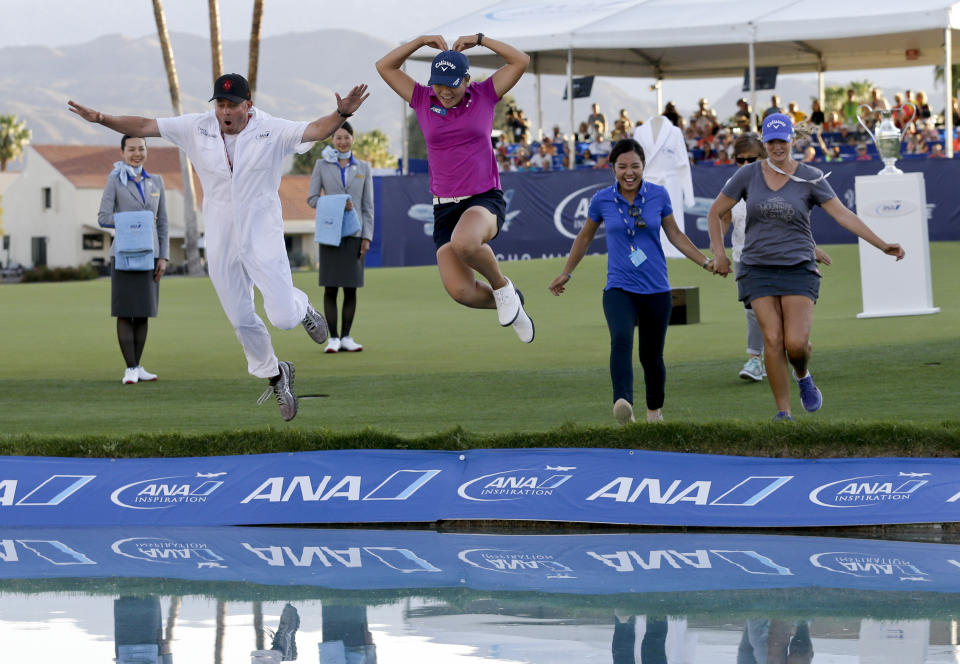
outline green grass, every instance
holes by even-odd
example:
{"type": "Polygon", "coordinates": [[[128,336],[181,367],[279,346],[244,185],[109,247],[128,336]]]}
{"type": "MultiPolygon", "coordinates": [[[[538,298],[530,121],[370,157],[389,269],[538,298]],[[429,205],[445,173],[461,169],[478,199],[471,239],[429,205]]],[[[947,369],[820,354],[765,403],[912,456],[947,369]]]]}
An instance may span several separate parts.
{"type": "Polygon", "coordinates": [[[60,596],[95,596],[111,598],[126,596],[206,597],[234,602],[267,601],[291,602],[319,601],[325,604],[383,606],[395,604],[409,598],[445,603],[451,613],[488,613],[495,609],[498,615],[535,616],[539,618],[594,620],[599,624],[610,620],[611,606],[629,614],[683,616],[692,622],[727,625],[760,615],[791,620],[801,616],[808,620],[832,618],[889,620],[954,620],[960,595],[929,590],[885,591],[808,587],[756,590],[686,590],[670,592],[624,592],[617,594],[578,594],[535,591],[479,590],[468,588],[342,589],[297,585],[262,585],[245,582],[183,580],[172,578],[51,578],[47,579],[0,579],[0,593],[9,596],[54,593],[60,596]]]}
{"type": "MultiPolygon", "coordinates": [[[[161,285],[160,317],[152,321],[143,365],[160,375],[158,383],[121,386],[123,366],[109,309],[109,281],[0,286],[0,442],[53,438],[77,441],[93,437],[124,440],[135,434],[166,434],[169,441],[200,434],[287,432],[311,440],[337,434],[364,434],[380,441],[444,434],[447,438],[545,432],[608,431],[614,437],[608,366],[609,339],[600,305],[606,258],[598,255],[585,259],[564,296],[556,299],[545,288],[562,266],[561,258],[507,263],[504,270],[523,290],[538,333],[533,345],[522,345],[510,328],[500,329],[492,312],[470,310],[453,303],[442,289],[435,266],[368,270],[353,333],[365,346],[363,353],[326,355],[299,330],[271,332],[278,355],[296,364],[296,389],[302,398],[297,419],[283,424],[272,401],[259,408],[254,403],[265,383],[248,376],[242,351],[207,279],[168,278],[161,285]]],[[[944,433],[955,440],[960,389],[960,243],[931,244],[934,302],[943,310],[937,315],[860,320],[859,264],[856,245],[828,246],[835,263],[825,270],[821,299],[815,310],[812,370],[826,398],[822,412],[799,416],[807,433],[887,423],[944,433]]],[[[767,422],[775,409],[767,384],[748,384],[737,377],[745,346],[743,310],[736,301],[734,280],[713,277],[688,261],[669,261],[673,286],[700,286],[701,324],[670,327],[666,346],[667,396],[664,413],[669,423],[692,423],[705,438],[730,439],[729,432],[767,422]]],[[[295,273],[295,281],[319,305],[322,297],[314,273],[295,273]]],[[[691,430],[667,427],[653,439],[687,436],[691,430]]],[[[642,375],[636,367],[637,400],[642,404],[642,375]]],[[[794,408],[802,412],[794,390],[794,408]]]]}

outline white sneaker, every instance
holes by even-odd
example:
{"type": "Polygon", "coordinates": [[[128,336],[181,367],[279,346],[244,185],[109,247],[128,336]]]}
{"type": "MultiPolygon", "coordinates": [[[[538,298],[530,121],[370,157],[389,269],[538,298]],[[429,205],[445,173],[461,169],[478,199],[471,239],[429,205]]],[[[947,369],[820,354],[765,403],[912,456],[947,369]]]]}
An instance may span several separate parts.
{"type": "Polygon", "coordinates": [[[139,373],[137,367],[128,367],[125,371],[122,381],[123,384],[136,384],[139,380],[139,373]]]}
{"type": "Polygon", "coordinates": [[[511,325],[517,318],[521,309],[521,303],[513,284],[508,278],[507,283],[503,288],[493,290],[500,325],[505,327],[511,325]]]}
{"type": "Polygon", "coordinates": [[[762,360],[758,357],[753,356],[749,358],[745,363],[739,373],[739,377],[746,380],[751,380],[756,382],[760,382],[765,374],[765,369],[762,360]]]}
{"type": "Polygon", "coordinates": [[[149,382],[158,380],[158,376],[147,371],[141,366],[137,366],[136,369],[138,373],[138,377],[139,381],[144,382],[149,382]]]}
{"type": "Polygon", "coordinates": [[[524,343],[530,343],[534,340],[535,330],[533,321],[521,306],[517,316],[512,325],[520,340],[524,343]]]}
{"type": "Polygon", "coordinates": [[[355,341],[352,337],[346,336],[340,339],[340,349],[347,352],[358,352],[363,350],[363,346],[355,341]]]}
{"type": "Polygon", "coordinates": [[[614,403],[613,412],[614,416],[620,424],[624,425],[635,422],[635,419],[632,404],[625,399],[621,398],[614,403]]]}
{"type": "Polygon", "coordinates": [[[325,353],[338,353],[341,347],[341,342],[340,338],[334,337],[330,337],[327,344],[326,348],[324,350],[325,353]]]}
{"type": "Polygon", "coordinates": [[[647,423],[656,423],[663,422],[664,420],[662,413],[659,409],[655,411],[648,411],[646,417],[647,423]]]}

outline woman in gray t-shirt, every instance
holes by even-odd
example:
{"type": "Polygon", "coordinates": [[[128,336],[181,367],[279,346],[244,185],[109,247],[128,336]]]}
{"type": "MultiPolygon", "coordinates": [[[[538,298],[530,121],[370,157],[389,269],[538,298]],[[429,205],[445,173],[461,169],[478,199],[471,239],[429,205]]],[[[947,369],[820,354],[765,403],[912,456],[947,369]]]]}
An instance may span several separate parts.
{"type": "Polygon", "coordinates": [[[820,275],[815,262],[815,245],[810,226],[810,211],[818,204],[842,226],[887,254],[902,260],[904,252],[900,245],[884,242],[838,199],[821,171],[792,159],[793,123],[787,115],[776,113],[764,118],[762,136],[768,155],[767,159],[741,168],[729,180],[712,205],[708,215],[711,250],[716,257],[716,273],[725,275],[730,272],[730,263],[724,248],[721,219],[740,200],[746,200],[747,211],[744,243],[737,280],[739,298],[754,309],[763,334],[768,378],[778,410],[775,420],[791,420],[788,362],[793,366],[804,409],[812,413],[822,406],[822,396],[807,369],[811,350],[809,340],[815,303],[818,297],[820,275]]]}

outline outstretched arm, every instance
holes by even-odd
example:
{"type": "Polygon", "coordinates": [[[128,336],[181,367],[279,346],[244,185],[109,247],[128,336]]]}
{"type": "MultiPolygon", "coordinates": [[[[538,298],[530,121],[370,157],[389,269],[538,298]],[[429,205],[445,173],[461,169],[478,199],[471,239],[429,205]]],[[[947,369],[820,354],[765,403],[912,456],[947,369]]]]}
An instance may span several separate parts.
{"type": "Polygon", "coordinates": [[[561,274],[554,278],[548,288],[553,294],[558,296],[564,292],[566,284],[572,277],[572,273],[584,257],[599,228],[599,224],[588,217],[585,221],[574,241],[561,274]]]}
{"type": "Polygon", "coordinates": [[[905,253],[899,244],[886,243],[878,236],[855,214],[835,197],[820,205],[823,209],[835,219],[840,225],[888,255],[893,256],[899,261],[904,257],[905,253]]]}
{"type": "Polygon", "coordinates": [[[716,261],[710,259],[698,249],[684,232],[680,230],[673,214],[671,214],[661,219],[661,226],[668,240],[685,256],[705,269],[711,272],[715,272],[716,261]]]}
{"type": "MultiPolygon", "coordinates": [[[[503,42],[484,35],[479,45],[486,47],[502,57],[507,62],[495,72],[492,77],[494,86],[498,97],[502,98],[520,79],[530,62],[529,55],[503,42]]],[[[453,50],[461,52],[478,45],[479,34],[462,36],[454,43],[453,50]]]]}
{"type": "Polygon", "coordinates": [[[160,133],[155,119],[136,116],[111,116],[82,105],[72,100],[68,100],[69,110],[89,122],[103,125],[119,133],[135,137],[159,137],[160,133]]]}
{"type": "Polygon", "coordinates": [[[341,98],[339,94],[335,93],[337,101],[337,110],[328,115],[315,120],[308,125],[303,134],[302,142],[309,142],[323,140],[332,135],[346,120],[348,116],[353,114],[370,95],[366,91],[368,85],[362,84],[353,87],[346,97],[341,98]]]}
{"type": "Polygon", "coordinates": [[[402,70],[402,66],[411,55],[424,45],[441,51],[449,49],[443,37],[438,35],[424,35],[394,49],[380,59],[376,64],[377,71],[387,84],[405,101],[410,103],[415,85],[415,80],[402,70]]]}

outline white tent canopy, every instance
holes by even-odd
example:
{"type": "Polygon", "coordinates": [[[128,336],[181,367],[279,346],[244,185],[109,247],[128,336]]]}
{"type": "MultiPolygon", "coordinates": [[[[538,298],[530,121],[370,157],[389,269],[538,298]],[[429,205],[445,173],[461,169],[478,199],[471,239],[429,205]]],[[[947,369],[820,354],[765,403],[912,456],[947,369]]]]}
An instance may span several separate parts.
{"type": "MultiPolygon", "coordinates": [[[[461,35],[482,32],[531,54],[534,74],[624,76],[655,79],[741,76],[748,67],[777,66],[781,73],[820,72],[826,71],[944,64],[946,71],[946,123],[949,137],[952,133],[950,66],[960,53],[952,46],[951,31],[960,26],[960,2],[939,0],[605,0],[505,0],[426,32],[444,35],[449,41],[461,35]]],[[[503,60],[480,49],[468,53],[473,66],[496,69],[503,60]]],[[[422,53],[415,57],[429,60],[434,53],[422,53]]],[[[952,153],[952,140],[944,146],[952,153]]]]}

